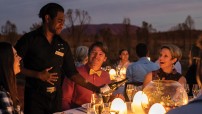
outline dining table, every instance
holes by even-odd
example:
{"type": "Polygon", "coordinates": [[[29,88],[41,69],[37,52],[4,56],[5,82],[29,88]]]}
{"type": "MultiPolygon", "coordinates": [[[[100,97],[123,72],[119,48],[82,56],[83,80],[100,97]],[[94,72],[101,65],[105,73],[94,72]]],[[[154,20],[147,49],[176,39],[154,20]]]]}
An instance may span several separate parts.
{"type": "MultiPolygon", "coordinates": [[[[67,110],[60,112],[52,113],[55,114],[87,114],[87,109],[83,107],[77,107],[79,108],[75,108],[67,110]]],[[[131,109],[131,102],[126,102],[127,108],[127,114],[134,114],[131,109]]]]}
{"type": "Polygon", "coordinates": [[[86,114],[87,112],[86,108],[80,107],[76,108],[75,108],[67,110],[60,112],[52,113],[55,114],[86,114]]]}

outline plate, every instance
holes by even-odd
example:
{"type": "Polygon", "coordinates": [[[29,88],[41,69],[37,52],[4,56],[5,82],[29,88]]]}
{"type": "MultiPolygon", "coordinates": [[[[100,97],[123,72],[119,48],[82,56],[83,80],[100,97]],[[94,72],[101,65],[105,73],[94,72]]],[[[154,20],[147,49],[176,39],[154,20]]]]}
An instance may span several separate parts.
{"type": "Polygon", "coordinates": [[[86,109],[87,109],[88,105],[89,104],[91,103],[84,103],[86,104],[82,104],[81,106],[86,109]]]}

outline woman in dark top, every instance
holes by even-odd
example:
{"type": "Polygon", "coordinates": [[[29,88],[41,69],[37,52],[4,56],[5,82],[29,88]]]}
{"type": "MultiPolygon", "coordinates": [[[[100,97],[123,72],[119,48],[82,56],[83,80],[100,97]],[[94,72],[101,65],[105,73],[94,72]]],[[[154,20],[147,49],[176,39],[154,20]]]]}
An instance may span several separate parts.
{"type": "MultiPolygon", "coordinates": [[[[195,44],[193,45],[192,45],[189,55],[189,67],[186,73],[185,77],[187,81],[187,82],[189,85],[190,90],[192,89],[193,85],[193,84],[197,84],[196,76],[197,66],[199,64],[200,58],[200,52],[201,54],[200,50],[202,49],[202,34],[200,35],[199,35],[198,39],[197,39],[195,44]]],[[[191,96],[192,96],[192,91],[189,91],[188,95],[191,96]]]]}
{"type": "Polygon", "coordinates": [[[20,62],[21,58],[18,56],[16,51],[11,44],[4,42],[0,42],[0,53],[1,51],[0,58],[0,114],[18,114],[20,111],[19,101],[17,97],[16,76],[16,74],[20,72],[20,62]]]}
{"type": "Polygon", "coordinates": [[[180,49],[177,46],[170,44],[166,45],[161,46],[160,55],[158,59],[160,67],[160,69],[151,72],[146,75],[143,85],[144,88],[150,81],[155,80],[173,80],[177,81],[183,85],[186,84],[186,80],[184,76],[183,76],[174,69],[174,64],[180,59],[182,54],[180,49]]]}
{"type": "MultiPolygon", "coordinates": [[[[193,84],[197,84],[196,78],[196,74],[197,66],[200,60],[200,48],[198,47],[199,46],[193,45],[190,51],[189,58],[189,65],[190,65],[187,72],[185,76],[188,84],[189,84],[189,88],[191,89],[193,85],[193,84]]],[[[189,91],[189,96],[192,96],[192,91],[189,91]]]]}

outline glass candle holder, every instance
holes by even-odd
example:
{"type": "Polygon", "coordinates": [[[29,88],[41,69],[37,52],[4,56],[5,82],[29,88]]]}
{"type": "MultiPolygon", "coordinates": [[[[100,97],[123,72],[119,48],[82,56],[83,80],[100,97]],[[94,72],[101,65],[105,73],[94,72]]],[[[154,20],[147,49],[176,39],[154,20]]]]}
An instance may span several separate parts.
{"type": "Polygon", "coordinates": [[[188,96],[185,89],[184,88],[179,82],[171,80],[153,80],[143,89],[143,93],[146,94],[146,95],[148,99],[148,103],[147,104],[145,103],[143,104],[142,102],[142,107],[145,112],[148,113],[149,110],[153,104],[158,103],[159,103],[165,108],[166,112],[167,112],[171,109],[187,104],[188,100],[188,96]]]}

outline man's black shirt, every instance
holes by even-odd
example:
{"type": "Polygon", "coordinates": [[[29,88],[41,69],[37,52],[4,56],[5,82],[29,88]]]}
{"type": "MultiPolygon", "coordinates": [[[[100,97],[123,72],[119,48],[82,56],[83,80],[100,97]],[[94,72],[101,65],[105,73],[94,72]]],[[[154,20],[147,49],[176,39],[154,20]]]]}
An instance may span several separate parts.
{"type": "MultiPolygon", "coordinates": [[[[18,53],[22,58],[24,63],[24,68],[37,71],[42,71],[48,68],[53,67],[49,72],[55,73],[59,73],[58,74],[59,77],[57,82],[53,85],[59,89],[60,89],[61,83],[61,76],[62,72],[64,72],[66,76],[70,77],[75,74],[78,73],[75,67],[74,62],[71,51],[69,46],[59,35],[55,35],[50,45],[44,34],[42,27],[40,27],[40,28],[36,30],[26,34],[18,41],[15,47],[18,53]]],[[[35,78],[26,77],[26,85],[31,87],[32,88],[37,88],[46,91],[46,87],[50,87],[54,86],[50,84],[39,79],[35,78]]]]}

